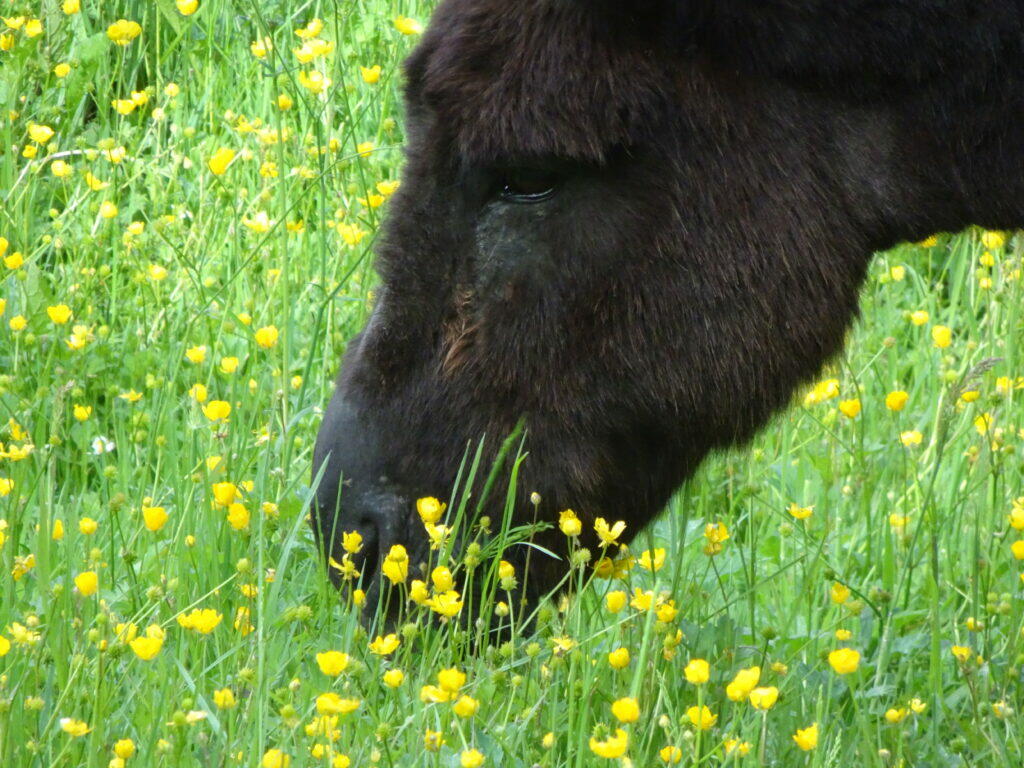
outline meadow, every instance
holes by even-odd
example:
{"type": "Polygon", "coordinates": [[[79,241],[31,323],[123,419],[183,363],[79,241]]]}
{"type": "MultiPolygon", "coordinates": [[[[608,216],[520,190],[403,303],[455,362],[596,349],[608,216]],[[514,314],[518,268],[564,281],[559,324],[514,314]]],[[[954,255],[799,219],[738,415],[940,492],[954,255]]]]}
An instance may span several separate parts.
{"type": "MultiPolygon", "coordinates": [[[[373,240],[402,171],[401,63],[429,18],[432,3],[419,0],[325,2],[9,0],[0,23],[0,763],[9,766],[546,766],[1012,766],[1023,761],[1024,600],[1024,361],[1020,356],[1023,236],[1010,232],[945,233],[877,256],[863,291],[863,313],[841,358],[751,445],[711,459],[678,494],[657,524],[621,550],[612,519],[603,551],[573,550],[571,592],[525,608],[508,597],[519,575],[500,556],[523,532],[472,517],[473,506],[454,488],[445,520],[463,526],[467,548],[440,547],[425,568],[392,552],[386,574],[410,600],[398,627],[361,626],[359,582],[331,588],[307,523],[312,443],[342,352],[373,306],[373,240]],[[473,581],[485,584],[484,623],[459,622],[473,581]]],[[[579,526],[568,511],[548,522],[575,540],[579,526]]],[[[433,500],[417,505],[428,528],[442,518],[433,500]]]]}

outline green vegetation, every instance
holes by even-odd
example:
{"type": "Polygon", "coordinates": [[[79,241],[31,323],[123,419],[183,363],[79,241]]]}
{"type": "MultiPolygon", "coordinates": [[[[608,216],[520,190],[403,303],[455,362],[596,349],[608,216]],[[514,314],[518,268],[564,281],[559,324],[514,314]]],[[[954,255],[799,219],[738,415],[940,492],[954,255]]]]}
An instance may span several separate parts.
{"type": "MultiPolygon", "coordinates": [[[[625,551],[576,552],[578,596],[538,605],[532,626],[504,592],[519,575],[500,565],[501,549],[523,534],[490,520],[491,537],[457,494],[448,511],[478,543],[423,571],[394,552],[387,567],[414,599],[393,638],[357,622],[353,587],[329,587],[305,519],[311,447],[341,351],[367,317],[375,278],[369,253],[401,168],[400,62],[429,16],[429,2],[372,0],[303,4],[181,0],[12,3],[0,27],[0,761],[10,766],[593,766],[608,765],[1019,766],[1024,655],[1024,499],[1022,442],[1021,271],[1024,237],[978,230],[897,249],[875,259],[849,350],[808,394],[749,447],[711,460],[679,494],[661,521],[625,551]],[[467,580],[486,583],[484,610],[513,630],[493,643],[479,626],[434,618],[458,611],[467,580]]],[[[574,533],[572,514],[548,522],[574,533]]]]}

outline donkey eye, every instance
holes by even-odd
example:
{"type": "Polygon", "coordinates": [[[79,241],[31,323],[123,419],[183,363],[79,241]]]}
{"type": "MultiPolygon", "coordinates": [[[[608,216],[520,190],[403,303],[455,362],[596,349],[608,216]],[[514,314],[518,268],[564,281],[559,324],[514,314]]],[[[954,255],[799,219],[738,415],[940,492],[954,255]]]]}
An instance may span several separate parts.
{"type": "Polygon", "coordinates": [[[549,199],[556,191],[559,180],[556,174],[541,169],[521,168],[505,171],[499,178],[498,188],[500,198],[509,202],[522,203],[530,203],[539,202],[549,199]]]}

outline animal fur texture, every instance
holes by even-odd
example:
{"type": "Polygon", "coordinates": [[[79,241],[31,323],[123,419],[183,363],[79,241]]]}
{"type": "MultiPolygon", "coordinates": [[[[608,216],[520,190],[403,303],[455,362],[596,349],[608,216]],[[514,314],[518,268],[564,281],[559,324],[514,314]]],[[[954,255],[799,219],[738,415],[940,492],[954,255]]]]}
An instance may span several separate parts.
{"type": "MultiPolygon", "coordinates": [[[[313,475],[321,476],[314,519],[326,552],[337,554],[341,530],[361,530],[369,573],[392,544],[405,543],[415,560],[427,551],[413,500],[449,494],[465,450],[486,435],[491,453],[523,416],[529,453],[520,477],[520,520],[532,519],[529,491],[541,494],[540,515],[554,522],[560,509],[573,508],[587,525],[597,516],[628,521],[627,538],[641,531],[710,451],[746,441],[837,353],[857,312],[859,291],[874,251],[973,224],[1002,229],[1024,226],[1024,3],[1020,0],[677,0],[445,0],[406,66],[407,163],[378,247],[379,295],[367,327],[350,345],[318,439],[313,475]],[[552,187],[551,196],[531,203],[512,193],[525,173],[552,187]]],[[[535,587],[552,583],[564,562],[536,562],[535,587]]],[[[565,549],[556,530],[541,543],[565,549]]]]}

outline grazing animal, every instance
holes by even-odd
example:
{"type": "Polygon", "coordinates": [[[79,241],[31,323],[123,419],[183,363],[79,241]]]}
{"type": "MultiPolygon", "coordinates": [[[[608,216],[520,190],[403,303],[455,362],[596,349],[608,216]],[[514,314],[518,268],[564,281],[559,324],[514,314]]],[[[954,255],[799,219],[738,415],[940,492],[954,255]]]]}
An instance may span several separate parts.
{"type": "MultiPolygon", "coordinates": [[[[378,246],[379,295],[367,326],[350,344],[318,438],[313,465],[318,482],[313,520],[325,554],[341,557],[340,533],[357,529],[365,540],[360,563],[369,577],[393,543],[405,544],[413,563],[426,560],[427,541],[413,505],[417,496],[448,496],[467,448],[487,435],[485,460],[523,419],[528,453],[519,478],[518,522],[533,520],[529,491],[540,493],[539,516],[553,522],[564,507],[576,510],[587,531],[596,517],[628,521],[626,540],[647,524],[711,450],[745,442],[837,353],[858,310],[858,293],[874,251],[971,224],[1011,229],[1024,223],[1024,0],[444,0],[405,67],[407,162],[378,246]]],[[[529,575],[538,590],[554,583],[565,563],[536,556],[529,575]]],[[[564,539],[555,529],[538,537],[555,550],[564,539]]]]}

